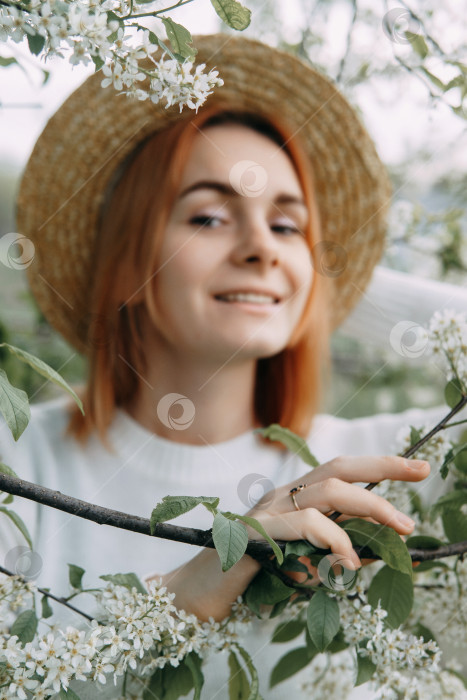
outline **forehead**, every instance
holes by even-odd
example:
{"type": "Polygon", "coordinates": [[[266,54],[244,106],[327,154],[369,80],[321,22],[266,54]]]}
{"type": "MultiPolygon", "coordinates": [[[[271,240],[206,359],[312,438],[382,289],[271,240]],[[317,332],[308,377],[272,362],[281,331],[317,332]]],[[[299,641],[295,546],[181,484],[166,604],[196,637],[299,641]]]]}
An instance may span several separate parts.
{"type": "Polygon", "coordinates": [[[209,127],[199,131],[188,154],[182,179],[181,189],[195,181],[207,176],[221,178],[227,180],[241,176],[247,180],[261,177],[267,186],[277,190],[285,185],[289,190],[297,194],[302,192],[293,164],[285,150],[267,136],[249,127],[236,124],[224,124],[209,127]]]}

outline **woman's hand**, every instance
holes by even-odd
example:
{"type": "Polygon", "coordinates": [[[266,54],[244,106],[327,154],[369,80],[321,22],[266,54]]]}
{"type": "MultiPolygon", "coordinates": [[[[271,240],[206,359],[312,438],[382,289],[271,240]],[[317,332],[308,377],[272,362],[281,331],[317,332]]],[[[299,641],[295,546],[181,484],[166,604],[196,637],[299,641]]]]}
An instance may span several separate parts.
{"type": "MultiPolygon", "coordinates": [[[[342,513],[341,520],[351,517],[360,517],[391,527],[401,535],[407,535],[413,530],[414,522],[382,497],[352,482],[379,482],[387,479],[409,481],[419,481],[427,477],[430,471],[429,462],[393,457],[366,457],[338,457],[316,468],[295,481],[266,494],[248,514],[260,522],[274,540],[307,540],[317,547],[331,550],[340,564],[350,569],[359,568],[362,564],[352,545],[349,535],[331,519],[325,515],[335,511],[342,513]],[[300,510],[296,511],[289,490],[305,482],[308,487],[295,493],[295,498],[300,510]]],[[[308,577],[303,573],[287,572],[290,577],[302,583],[308,577]]],[[[256,540],[264,539],[253,528],[247,527],[249,538],[256,540]]],[[[311,574],[316,574],[316,570],[305,556],[299,560],[306,564],[311,574]]],[[[317,582],[316,575],[311,584],[317,582]]]]}

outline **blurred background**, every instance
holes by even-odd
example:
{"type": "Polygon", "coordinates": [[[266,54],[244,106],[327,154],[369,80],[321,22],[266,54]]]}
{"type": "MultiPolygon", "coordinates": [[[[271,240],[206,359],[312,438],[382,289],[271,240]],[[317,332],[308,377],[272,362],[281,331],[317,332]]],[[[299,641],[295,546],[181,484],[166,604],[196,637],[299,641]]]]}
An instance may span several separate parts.
{"type": "MultiPolygon", "coordinates": [[[[414,275],[464,285],[467,279],[466,204],[467,120],[467,62],[465,46],[467,15],[461,2],[445,0],[442,5],[431,0],[392,3],[376,0],[246,0],[242,3],[251,10],[251,24],[243,33],[294,53],[329,75],[359,112],[389,170],[394,189],[388,241],[382,264],[414,275]]],[[[46,121],[70,93],[93,71],[93,65],[75,66],[60,58],[41,60],[30,54],[26,43],[7,41],[0,48],[0,237],[15,231],[14,201],[22,169],[46,121]]],[[[396,353],[386,338],[375,344],[363,339],[355,340],[337,331],[332,340],[334,372],[323,410],[345,417],[356,417],[382,411],[398,411],[414,405],[433,406],[442,401],[443,382],[435,368],[396,353]]],[[[54,367],[69,383],[81,383],[86,371],[85,361],[50,328],[29,294],[24,272],[5,262],[0,261],[0,342],[7,341],[33,353],[54,367]]],[[[171,19],[184,25],[191,33],[234,32],[219,19],[209,0],[195,0],[170,12],[171,19]]],[[[25,389],[33,402],[55,396],[59,390],[0,348],[0,362],[13,384],[25,389]]],[[[161,9],[171,5],[165,2],[155,2],[151,7],[161,9]]]]}

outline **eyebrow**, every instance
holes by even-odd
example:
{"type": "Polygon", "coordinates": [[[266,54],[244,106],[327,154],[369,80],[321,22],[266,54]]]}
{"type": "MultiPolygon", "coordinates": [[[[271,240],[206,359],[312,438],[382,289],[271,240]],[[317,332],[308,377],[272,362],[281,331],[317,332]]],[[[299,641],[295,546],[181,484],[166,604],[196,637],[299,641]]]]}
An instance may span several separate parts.
{"type": "MultiPolygon", "coordinates": [[[[216,191],[229,196],[242,196],[229,184],[217,181],[203,180],[189,186],[182,191],[178,199],[180,200],[192,192],[202,189],[208,189],[216,191]]],[[[305,201],[300,197],[287,193],[281,193],[273,200],[278,204],[285,204],[289,203],[294,204],[299,204],[308,210],[305,201]]]]}

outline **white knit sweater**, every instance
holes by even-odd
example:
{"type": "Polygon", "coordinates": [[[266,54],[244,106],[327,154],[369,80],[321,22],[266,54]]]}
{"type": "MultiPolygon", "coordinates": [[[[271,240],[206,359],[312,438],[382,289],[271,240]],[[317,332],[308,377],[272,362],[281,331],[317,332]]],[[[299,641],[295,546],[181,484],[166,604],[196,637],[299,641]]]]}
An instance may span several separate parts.
{"type": "MultiPolygon", "coordinates": [[[[85,450],[63,434],[67,419],[66,410],[67,399],[60,399],[32,406],[32,420],[16,444],[4,423],[0,423],[0,459],[14,469],[21,477],[99,505],[146,517],[164,495],[219,496],[221,509],[241,513],[246,513],[262,495],[261,489],[248,491],[238,485],[244,476],[258,474],[257,482],[279,486],[301,477],[309,468],[296,456],[262,444],[252,430],[225,442],[199,446],[178,443],[153,435],[122,410],[117,411],[109,433],[110,440],[117,453],[111,455],[96,438],[91,438],[85,450]]],[[[172,570],[196,555],[200,549],[190,545],[153,538],[93,523],[17,497],[12,507],[22,516],[33,535],[35,549],[44,562],[37,582],[61,594],[68,592],[68,563],[78,564],[86,570],[84,585],[98,584],[100,574],[135,571],[140,576],[151,571],[163,574],[172,570]]],[[[322,463],[338,455],[395,454],[395,433],[402,425],[426,423],[432,424],[445,413],[445,407],[424,411],[416,409],[397,415],[382,414],[372,417],[347,420],[327,415],[316,417],[308,442],[312,451],[322,463]]],[[[289,692],[297,700],[302,696],[296,688],[299,678],[306,675],[306,670],[268,691],[268,679],[272,667],[288,650],[302,644],[299,640],[284,644],[266,644],[278,621],[255,621],[244,644],[252,655],[260,673],[260,691],[263,698],[273,700],[286,697],[289,692]]],[[[202,696],[203,700],[221,699],[228,696],[227,686],[218,691],[228,677],[227,655],[220,654],[206,668],[206,681],[202,696]]],[[[15,545],[24,543],[6,517],[0,521],[0,563],[15,545]]],[[[175,520],[175,524],[200,528],[211,528],[213,518],[200,506],[175,520]]],[[[434,469],[429,478],[417,486],[426,498],[439,495],[440,480],[434,469]]],[[[372,697],[360,687],[354,691],[354,698],[372,697]]],[[[106,697],[118,698],[116,688],[107,688],[106,697]]],[[[94,684],[92,698],[103,697],[94,684]]]]}

